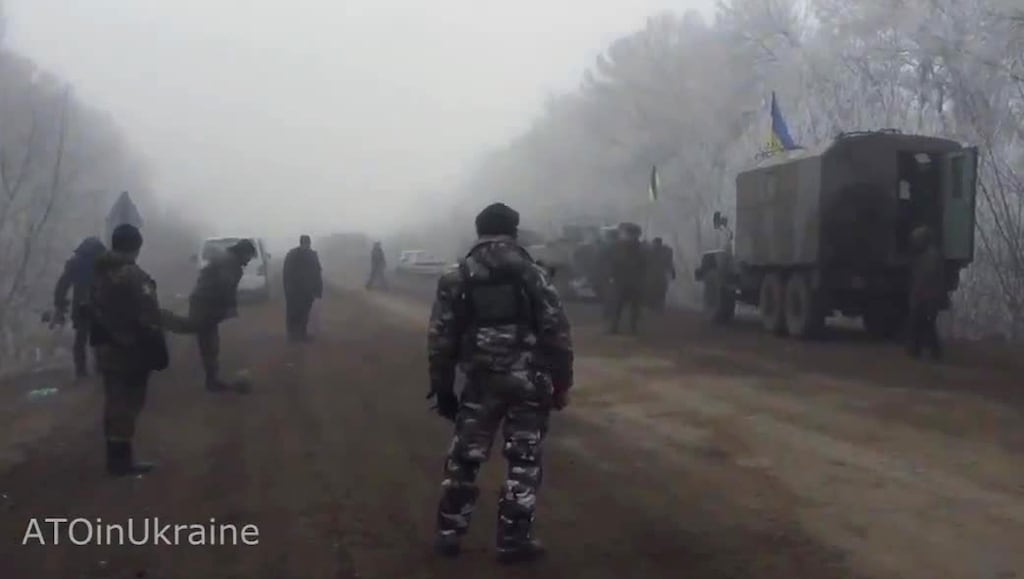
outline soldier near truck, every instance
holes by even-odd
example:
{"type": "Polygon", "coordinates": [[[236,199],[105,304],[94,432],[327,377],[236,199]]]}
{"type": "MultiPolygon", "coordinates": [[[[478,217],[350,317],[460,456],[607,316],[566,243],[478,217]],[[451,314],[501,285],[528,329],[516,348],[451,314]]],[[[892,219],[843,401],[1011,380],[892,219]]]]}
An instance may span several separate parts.
{"type": "Polygon", "coordinates": [[[623,223],[620,227],[620,237],[611,250],[610,261],[611,284],[610,291],[612,300],[609,315],[609,329],[612,334],[618,333],[622,315],[628,307],[630,318],[630,330],[635,334],[638,330],[639,320],[643,306],[648,258],[648,251],[640,240],[641,228],[633,223],[623,223]]]}
{"type": "MultiPolygon", "coordinates": [[[[867,331],[879,337],[892,337],[905,327],[910,312],[912,265],[915,255],[910,242],[912,230],[923,225],[933,232],[936,250],[941,254],[942,291],[955,290],[961,270],[973,260],[977,149],[946,139],[880,131],[844,134],[818,149],[786,152],[764,160],[754,168],[739,174],[736,180],[736,218],[732,247],[704,254],[694,277],[703,282],[705,312],[710,319],[724,323],[733,317],[737,301],[757,306],[765,330],[807,339],[818,335],[831,314],[862,318],[867,331]]],[[[716,227],[727,228],[727,221],[716,214],[716,227]]]]}
{"type": "Polygon", "coordinates": [[[675,280],[677,275],[675,270],[673,252],[671,248],[665,245],[661,237],[655,237],[649,247],[647,275],[647,306],[656,311],[664,310],[670,281],[675,280]]]}
{"type": "Polygon", "coordinates": [[[908,352],[912,357],[919,357],[922,349],[927,349],[933,359],[941,359],[942,350],[936,325],[938,313],[948,305],[948,294],[945,287],[944,261],[941,252],[934,242],[931,231],[928,227],[920,226],[913,231],[911,237],[912,249],[915,253],[911,269],[910,293],[909,297],[908,352]]]}

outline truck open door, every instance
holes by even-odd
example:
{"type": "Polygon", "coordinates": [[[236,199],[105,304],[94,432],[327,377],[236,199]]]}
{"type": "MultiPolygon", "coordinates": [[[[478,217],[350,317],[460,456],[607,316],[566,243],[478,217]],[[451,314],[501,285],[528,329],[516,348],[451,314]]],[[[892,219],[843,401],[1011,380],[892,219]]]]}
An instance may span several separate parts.
{"type": "Polygon", "coordinates": [[[966,263],[973,260],[974,250],[976,187],[977,180],[978,152],[977,147],[967,147],[957,151],[943,155],[942,178],[942,206],[943,218],[942,247],[945,258],[966,263]]]}

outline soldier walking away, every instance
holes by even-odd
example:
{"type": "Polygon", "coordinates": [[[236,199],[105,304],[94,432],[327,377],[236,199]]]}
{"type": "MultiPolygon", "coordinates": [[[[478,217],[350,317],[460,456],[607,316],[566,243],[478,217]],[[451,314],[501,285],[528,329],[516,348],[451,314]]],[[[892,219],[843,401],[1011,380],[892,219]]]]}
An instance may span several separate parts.
{"type": "Polygon", "coordinates": [[[610,333],[618,333],[622,313],[628,307],[630,311],[630,328],[633,333],[637,332],[644,294],[646,263],[646,253],[640,239],[641,231],[639,226],[631,223],[626,223],[621,226],[620,240],[616,242],[611,257],[611,277],[612,309],[610,319],[610,333]]]}
{"type": "Polygon", "coordinates": [[[323,290],[322,269],[317,253],[311,247],[311,238],[307,235],[301,235],[298,247],[291,249],[286,255],[283,266],[283,280],[286,303],[286,323],[288,336],[291,341],[307,341],[309,337],[307,330],[310,313],[314,300],[321,298],[323,290]]]}
{"type": "MultiPolygon", "coordinates": [[[[237,289],[245,267],[256,255],[256,248],[251,240],[242,239],[230,247],[223,253],[212,258],[200,272],[195,286],[190,296],[188,317],[184,318],[168,311],[162,311],[165,328],[176,334],[196,334],[200,357],[204,368],[206,387],[208,391],[217,392],[229,389],[229,385],[220,379],[219,368],[219,354],[220,346],[219,325],[224,321],[237,316],[237,289]]],[[[243,384],[237,384],[236,390],[243,390],[243,384]]]]}
{"type": "Polygon", "coordinates": [[[911,269],[911,290],[909,304],[908,352],[912,357],[919,358],[923,349],[927,349],[934,360],[942,359],[942,350],[936,326],[938,313],[948,303],[948,295],[945,285],[945,265],[944,258],[933,240],[931,230],[924,225],[915,229],[911,235],[911,247],[915,253],[911,269]]]}
{"type": "Polygon", "coordinates": [[[649,258],[650,258],[648,275],[649,291],[649,306],[656,311],[664,310],[670,280],[676,280],[676,274],[672,249],[663,243],[662,238],[657,237],[652,240],[649,258]]]}
{"type": "Polygon", "coordinates": [[[387,289],[388,285],[385,275],[386,265],[386,259],[380,241],[374,243],[371,252],[371,271],[365,287],[368,290],[378,285],[383,289],[387,289]]]}
{"type": "Polygon", "coordinates": [[[448,452],[437,516],[436,552],[444,556],[458,556],[461,537],[467,532],[479,491],[476,480],[481,464],[487,460],[499,425],[504,439],[503,453],[508,463],[507,477],[499,494],[497,544],[499,562],[511,563],[539,558],[546,551],[533,534],[534,513],[542,470],[542,446],[548,427],[550,409],[564,409],[573,380],[573,355],[570,327],[558,294],[546,273],[517,242],[519,214],[501,203],[488,206],[476,217],[477,242],[456,269],[440,277],[429,326],[428,349],[431,397],[436,397],[438,414],[455,422],[455,434],[448,452]],[[457,366],[467,378],[460,400],[453,391],[457,366]]]}
{"type": "Polygon", "coordinates": [[[102,376],[105,394],[104,415],[104,432],[106,440],[107,470],[112,476],[127,476],[148,473],[154,465],[135,461],[132,443],[138,416],[145,403],[150,372],[166,369],[168,362],[167,347],[161,324],[155,281],[135,263],[142,245],[142,236],[136,227],[126,224],[116,227],[112,235],[112,250],[97,258],[91,290],[92,324],[89,343],[95,348],[98,368],[102,376]]]}
{"type": "Polygon", "coordinates": [[[80,379],[88,376],[87,359],[87,352],[89,329],[89,297],[96,260],[107,250],[98,237],[88,237],[76,248],[73,255],[65,264],[63,272],[57,282],[54,293],[55,323],[63,324],[69,313],[74,331],[73,355],[76,377],[80,379]],[[70,288],[72,295],[70,311],[67,295],[70,288]]]}

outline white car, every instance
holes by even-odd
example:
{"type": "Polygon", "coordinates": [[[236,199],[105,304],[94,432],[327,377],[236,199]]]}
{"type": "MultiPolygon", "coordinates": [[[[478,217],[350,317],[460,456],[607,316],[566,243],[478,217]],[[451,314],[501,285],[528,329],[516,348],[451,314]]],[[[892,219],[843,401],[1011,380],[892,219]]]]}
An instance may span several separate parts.
{"type": "Polygon", "coordinates": [[[406,250],[401,252],[398,262],[395,268],[396,272],[400,273],[425,276],[441,276],[450,264],[432,255],[425,250],[406,250]]]}
{"type": "MultiPolygon", "coordinates": [[[[238,297],[251,297],[261,301],[269,299],[270,295],[270,284],[268,272],[270,255],[266,250],[263,240],[257,237],[247,237],[255,245],[257,254],[255,258],[249,262],[243,271],[243,275],[238,286],[238,297]]],[[[197,263],[199,269],[205,267],[211,259],[246,237],[215,237],[204,240],[200,247],[198,254],[193,256],[193,261],[197,263]]]]}

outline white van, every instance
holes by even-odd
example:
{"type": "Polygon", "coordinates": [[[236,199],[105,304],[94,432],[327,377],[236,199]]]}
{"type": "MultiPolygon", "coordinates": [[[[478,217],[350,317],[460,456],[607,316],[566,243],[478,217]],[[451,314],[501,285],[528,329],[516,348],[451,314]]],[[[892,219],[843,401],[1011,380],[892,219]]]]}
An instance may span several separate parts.
{"type": "MultiPolygon", "coordinates": [[[[262,301],[269,299],[270,295],[270,283],[268,274],[270,255],[266,250],[262,238],[254,237],[248,237],[253,243],[256,249],[257,255],[245,268],[238,286],[238,297],[250,297],[262,301]]],[[[247,237],[214,237],[205,239],[201,244],[197,255],[192,256],[199,269],[205,267],[213,257],[225,251],[233,245],[247,237]]]]}

